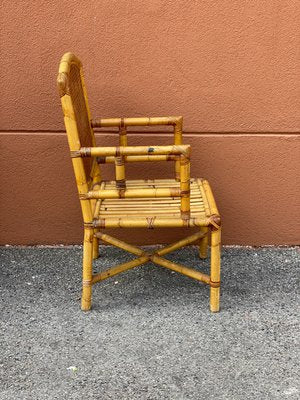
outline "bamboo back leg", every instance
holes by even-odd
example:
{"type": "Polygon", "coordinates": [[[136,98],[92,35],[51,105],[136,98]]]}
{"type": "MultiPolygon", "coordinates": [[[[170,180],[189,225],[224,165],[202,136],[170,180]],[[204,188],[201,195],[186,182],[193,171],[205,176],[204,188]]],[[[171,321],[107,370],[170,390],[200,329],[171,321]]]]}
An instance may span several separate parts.
{"type": "MultiPolygon", "coordinates": [[[[211,234],[211,264],[210,279],[212,283],[216,285],[220,285],[220,264],[221,258],[220,260],[221,252],[221,228],[215,230],[212,229],[211,234]]],[[[220,286],[216,287],[210,286],[210,310],[213,312],[219,312],[220,286]]]]}
{"type": "Polygon", "coordinates": [[[93,229],[85,228],[84,234],[83,251],[83,273],[82,290],[81,309],[84,311],[89,311],[91,307],[92,283],[92,269],[93,247],[93,229]]]}
{"type": "Polygon", "coordinates": [[[208,244],[208,231],[209,231],[208,227],[201,227],[200,231],[204,234],[206,235],[200,239],[199,250],[199,256],[201,259],[205,259],[207,258],[208,244]]]}

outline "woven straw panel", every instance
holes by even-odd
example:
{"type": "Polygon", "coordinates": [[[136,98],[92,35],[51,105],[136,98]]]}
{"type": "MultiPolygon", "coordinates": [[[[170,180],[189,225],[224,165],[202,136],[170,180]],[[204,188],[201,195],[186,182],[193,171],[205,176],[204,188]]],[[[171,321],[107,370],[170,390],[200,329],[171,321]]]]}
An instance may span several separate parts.
{"type": "MultiPolygon", "coordinates": [[[[81,147],[89,147],[93,146],[92,135],[88,116],[88,112],[86,106],[80,74],[80,70],[76,64],[72,64],[70,70],[69,88],[75,115],[76,122],[80,140],[81,147]]],[[[87,179],[90,180],[92,165],[92,158],[83,158],[84,167],[87,179]]]]}

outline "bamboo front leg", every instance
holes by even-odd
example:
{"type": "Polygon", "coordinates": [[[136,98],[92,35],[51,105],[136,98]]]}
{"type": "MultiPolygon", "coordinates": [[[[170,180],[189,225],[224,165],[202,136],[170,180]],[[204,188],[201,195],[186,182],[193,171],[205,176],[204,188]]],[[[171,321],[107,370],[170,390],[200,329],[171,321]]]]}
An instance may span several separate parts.
{"type": "Polygon", "coordinates": [[[92,284],[92,268],[93,246],[93,229],[86,228],[84,232],[83,253],[83,272],[82,291],[81,308],[84,312],[90,310],[91,306],[92,284]]]}
{"type": "Polygon", "coordinates": [[[205,259],[207,258],[208,244],[208,227],[201,227],[200,230],[205,236],[202,237],[200,241],[199,248],[199,256],[201,259],[205,259]]]}
{"type": "MultiPolygon", "coordinates": [[[[220,283],[220,273],[221,251],[221,227],[217,230],[211,230],[211,263],[210,280],[215,284],[220,283]]],[[[220,287],[214,287],[210,286],[210,310],[213,312],[218,312],[219,310],[220,287]]]]}

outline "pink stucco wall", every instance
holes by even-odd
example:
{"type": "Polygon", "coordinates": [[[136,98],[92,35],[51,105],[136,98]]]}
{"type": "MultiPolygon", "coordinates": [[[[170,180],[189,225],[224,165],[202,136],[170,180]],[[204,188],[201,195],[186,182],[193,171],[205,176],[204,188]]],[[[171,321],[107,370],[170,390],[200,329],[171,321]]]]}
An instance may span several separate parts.
{"type": "MultiPolygon", "coordinates": [[[[62,114],[55,83],[59,60],[64,52],[72,51],[83,60],[91,109],[94,116],[108,117],[115,116],[183,115],[187,141],[193,144],[193,175],[205,175],[213,184],[224,218],[224,239],[226,243],[247,244],[285,243],[292,244],[299,242],[300,231],[294,217],[299,211],[299,187],[296,183],[299,178],[300,78],[300,2],[292,0],[249,1],[233,0],[228,2],[150,0],[54,1],[24,2],[3,0],[2,5],[0,31],[1,38],[0,81],[1,86],[0,107],[0,135],[2,160],[1,179],[2,191],[9,194],[2,197],[1,219],[8,227],[6,233],[2,232],[1,243],[72,243],[80,241],[81,232],[78,228],[72,229],[80,219],[79,209],[74,191],[62,190],[59,197],[55,185],[68,187],[74,183],[69,167],[70,163],[64,142],[62,114]],[[36,202],[34,193],[40,181],[43,189],[36,202]],[[57,165],[61,165],[59,180],[53,179],[52,170],[57,171],[57,165]],[[203,157],[202,153],[207,145],[210,152],[203,157]],[[70,228],[65,236],[64,223],[70,228]],[[31,200],[35,207],[29,207],[31,200]]],[[[107,143],[108,138],[99,136],[98,140],[107,143]]],[[[156,134],[155,139],[164,140],[165,136],[156,134]]],[[[142,136],[143,143],[149,143],[149,137],[142,136]]],[[[164,241],[162,235],[152,241],[164,241]]],[[[138,240],[147,238],[147,231],[138,240]]]]}

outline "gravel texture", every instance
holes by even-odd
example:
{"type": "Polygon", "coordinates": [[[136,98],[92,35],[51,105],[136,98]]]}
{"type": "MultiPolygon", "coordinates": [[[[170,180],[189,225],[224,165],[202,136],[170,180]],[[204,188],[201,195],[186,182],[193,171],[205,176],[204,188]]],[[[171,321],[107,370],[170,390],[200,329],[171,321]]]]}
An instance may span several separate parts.
{"type": "MultiPolygon", "coordinates": [[[[0,400],[31,399],[200,399],[261,399],[300,399],[300,384],[299,361],[300,357],[299,302],[300,254],[298,248],[224,248],[222,258],[222,282],[221,311],[217,314],[209,313],[209,289],[204,285],[160,267],[147,264],[96,285],[93,292],[93,310],[88,313],[80,312],[81,246],[69,247],[47,247],[35,248],[7,247],[1,248],[1,290],[0,361],[0,400]]],[[[132,257],[119,250],[109,247],[100,249],[102,254],[95,264],[96,270],[105,269],[114,263],[127,261],[132,257]]],[[[208,263],[199,260],[194,246],[171,254],[169,258],[208,272],[208,263]]]]}

